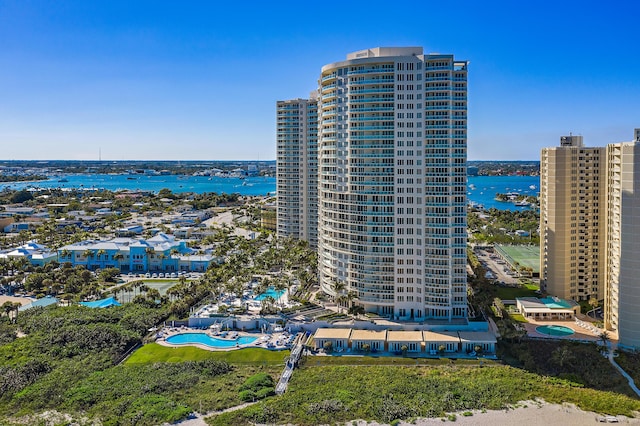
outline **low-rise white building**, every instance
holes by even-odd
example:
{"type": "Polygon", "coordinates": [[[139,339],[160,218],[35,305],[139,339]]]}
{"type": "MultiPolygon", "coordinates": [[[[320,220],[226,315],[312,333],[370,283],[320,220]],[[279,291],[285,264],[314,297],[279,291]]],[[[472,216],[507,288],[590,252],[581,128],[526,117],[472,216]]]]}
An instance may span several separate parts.
{"type": "Polygon", "coordinates": [[[19,258],[26,258],[32,265],[41,266],[49,262],[57,260],[58,255],[56,251],[52,251],[45,246],[31,241],[18,247],[0,252],[0,261],[4,261],[19,258]]]}

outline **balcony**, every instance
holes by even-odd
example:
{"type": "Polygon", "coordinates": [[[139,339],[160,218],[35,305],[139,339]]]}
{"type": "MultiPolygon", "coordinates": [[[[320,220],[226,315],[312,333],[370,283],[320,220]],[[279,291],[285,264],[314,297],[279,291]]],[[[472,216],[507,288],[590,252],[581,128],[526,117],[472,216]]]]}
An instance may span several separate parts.
{"type": "Polygon", "coordinates": [[[323,83],[326,82],[333,80],[337,78],[337,74],[335,72],[328,75],[324,76],[323,76],[321,80],[323,83]]]}
{"type": "Polygon", "coordinates": [[[393,68],[363,68],[365,69],[360,69],[356,70],[348,71],[347,75],[350,76],[358,75],[377,74],[392,74],[395,72],[393,68]]]}

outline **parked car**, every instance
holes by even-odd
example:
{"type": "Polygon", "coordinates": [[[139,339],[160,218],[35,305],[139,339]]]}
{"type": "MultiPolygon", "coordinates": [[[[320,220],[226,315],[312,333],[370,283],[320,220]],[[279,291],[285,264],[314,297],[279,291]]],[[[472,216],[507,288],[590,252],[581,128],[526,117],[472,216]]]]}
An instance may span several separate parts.
{"type": "Polygon", "coordinates": [[[147,273],[143,276],[145,276],[145,278],[151,278],[151,274],[149,273],[147,273]]]}

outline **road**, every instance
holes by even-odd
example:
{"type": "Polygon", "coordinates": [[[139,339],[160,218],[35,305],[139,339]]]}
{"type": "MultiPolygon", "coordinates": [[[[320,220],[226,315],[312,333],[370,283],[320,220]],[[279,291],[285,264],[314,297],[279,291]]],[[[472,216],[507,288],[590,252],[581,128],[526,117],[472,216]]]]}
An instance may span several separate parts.
{"type": "Polygon", "coordinates": [[[493,254],[486,251],[482,249],[476,249],[475,253],[480,261],[485,267],[485,268],[493,273],[497,281],[503,282],[507,285],[512,284],[518,284],[518,280],[516,277],[506,274],[504,270],[505,268],[510,269],[506,263],[502,264],[496,261],[500,259],[493,260],[491,257],[493,254]]]}

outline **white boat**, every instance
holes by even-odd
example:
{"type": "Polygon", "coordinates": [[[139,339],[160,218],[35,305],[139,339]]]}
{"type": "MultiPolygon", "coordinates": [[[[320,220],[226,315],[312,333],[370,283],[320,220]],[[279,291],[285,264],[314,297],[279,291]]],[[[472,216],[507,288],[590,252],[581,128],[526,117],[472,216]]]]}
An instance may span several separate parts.
{"type": "Polygon", "coordinates": [[[535,190],[537,188],[536,185],[531,185],[528,187],[532,190],[535,190]]]}

